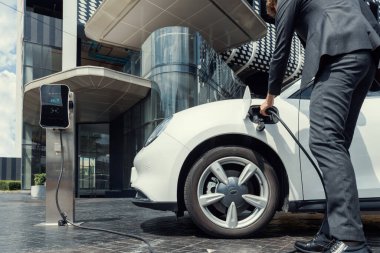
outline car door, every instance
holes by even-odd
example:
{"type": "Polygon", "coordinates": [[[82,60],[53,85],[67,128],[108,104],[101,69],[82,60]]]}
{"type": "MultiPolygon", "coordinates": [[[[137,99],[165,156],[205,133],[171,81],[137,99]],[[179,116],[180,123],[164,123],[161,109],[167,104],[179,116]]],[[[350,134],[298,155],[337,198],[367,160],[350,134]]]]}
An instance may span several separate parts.
{"type": "MultiPolygon", "coordinates": [[[[369,198],[380,197],[380,133],[380,119],[379,115],[380,99],[380,92],[369,92],[363,104],[357,123],[357,125],[350,150],[351,159],[353,164],[357,180],[357,184],[360,198],[369,198]]],[[[322,185],[317,174],[305,155],[301,151],[300,158],[304,196],[305,200],[324,199],[324,194],[322,185]]],[[[298,93],[293,95],[301,98],[299,104],[300,108],[299,123],[299,140],[311,155],[308,144],[309,136],[309,111],[311,88],[307,89],[300,97],[298,93]]]]}

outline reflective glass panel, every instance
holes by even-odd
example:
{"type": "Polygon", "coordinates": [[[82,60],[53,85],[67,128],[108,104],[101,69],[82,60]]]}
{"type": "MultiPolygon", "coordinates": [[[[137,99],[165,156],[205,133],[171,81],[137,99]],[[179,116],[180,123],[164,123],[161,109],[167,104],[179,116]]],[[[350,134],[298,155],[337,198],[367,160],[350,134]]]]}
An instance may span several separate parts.
{"type": "Polygon", "coordinates": [[[78,181],[79,196],[88,195],[93,196],[104,195],[106,190],[109,190],[109,163],[110,159],[109,150],[109,124],[79,124],[78,127],[78,181]]]}

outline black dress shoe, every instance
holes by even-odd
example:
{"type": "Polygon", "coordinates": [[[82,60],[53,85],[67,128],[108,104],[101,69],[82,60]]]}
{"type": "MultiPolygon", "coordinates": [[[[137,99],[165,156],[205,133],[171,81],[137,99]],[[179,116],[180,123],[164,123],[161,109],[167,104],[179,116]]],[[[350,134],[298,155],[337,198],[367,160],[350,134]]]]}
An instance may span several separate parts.
{"type": "Polygon", "coordinates": [[[296,241],[294,247],[299,251],[306,253],[314,253],[325,252],[325,251],[330,249],[334,243],[334,241],[329,239],[323,234],[318,233],[318,234],[314,236],[312,240],[308,241],[296,241]]]}
{"type": "Polygon", "coordinates": [[[327,253],[372,253],[372,251],[365,242],[357,244],[359,245],[353,246],[349,246],[343,242],[338,240],[331,246],[331,248],[325,251],[322,252],[327,253]]]}

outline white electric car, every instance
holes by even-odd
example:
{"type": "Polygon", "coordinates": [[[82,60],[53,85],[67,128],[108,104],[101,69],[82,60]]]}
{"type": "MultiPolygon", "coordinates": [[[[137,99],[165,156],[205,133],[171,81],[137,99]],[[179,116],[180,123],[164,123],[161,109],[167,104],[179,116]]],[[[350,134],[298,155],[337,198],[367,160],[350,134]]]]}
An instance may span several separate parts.
{"type": "MultiPolygon", "coordinates": [[[[148,140],[144,148],[136,155],[132,171],[131,186],[138,191],[134,201],[135,205],[161,210],[171,210],[180,215],[187,210],[196,225],[210,235],[221,237],[242,237],[257,232],[270,221],[276,211],[295,212],[324,211],[324,194],[321,182],[314,168],[284,127],[271,118],[265,118],[265,129],[261,132],[256,129],[257,124],[252,120],[257,113],[262,100],[252,99],[247,91],[243,99],[226,100],[197,106],[180,112],[165,120],[157,127],[148,140]]],[[[364,103],[357,123],[357,127],[350,151],[355,170],[362,210],[380,210],[380,118],[379,114],[380,100],[380,93],[370,92],[364,103]]],[[[299,80],[283,91],[275,102],[279,115],[310,154],[308,146],[309,122],[309,99],[311,87],[301,92],[299,80]]]]}

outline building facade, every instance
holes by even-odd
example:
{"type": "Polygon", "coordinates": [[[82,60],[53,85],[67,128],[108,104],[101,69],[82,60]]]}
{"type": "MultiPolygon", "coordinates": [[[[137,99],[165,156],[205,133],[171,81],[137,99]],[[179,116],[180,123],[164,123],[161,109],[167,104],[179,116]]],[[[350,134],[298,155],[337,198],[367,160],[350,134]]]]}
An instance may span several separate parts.
{"type": "MultiPolygon", "coordinates": [[[[207,39],[205,31],[198,31],[196,27],[178,26],[162,27],[151,32],[143,31],[145,38],[140,48],[127,47],[95,40],[86,36],[87,22],[93,22],[100,15],[98,10],[107,11],[107,4],[112,7],[112,0],[64,0],[41,1],[33,0],[24,0],[20,10],[24,14],[22,67],[25,90],[24,99],[23,149],[22,159],[11,161],[12,178],[21,178],[24,190],[30,188],[34,173],[46,172],[46,132],[38,125],[38,88],[41,84],[52,83],[63,83],[68,85],[77,96],[78,110],[76,118],[76,147],[75,176],[77,196],[128,196],[129,192],[130,171],[135,154],[142,148],[150,134],[160,121],[176,112],[201,104],[224,99],[240,98],[246,85],[250,87],[254,96],[263,97],[267,92],[267,85],[269,64],[275,41],[274,27],[263,8],[265,1],[259,0],[248,1],[253,11],[266,20],[267,35],[256,41],[249,41],[240,46],[216,51],[207,39]]],[[[302,72],[304,50],[298,39],[294,36],[286,77],[285,84],[299,78],[302,72]]],[[[172,2],[172,13],[179,12],[175,19],[180,18],[181,0],[172,2]]],[[[140,0],[135,5],[155,6],[155,0],[140,0]]],[[[123,29],[107,31],[115,37],[123,36],[123,29]]],[[[378,14],[378,2],[371,3],[372,10],[378,14]]],[[[116,21],[125,14],[115,9],[116,21]]],[[[136,27],[120,22],[130,29],[136,27]]]]}

